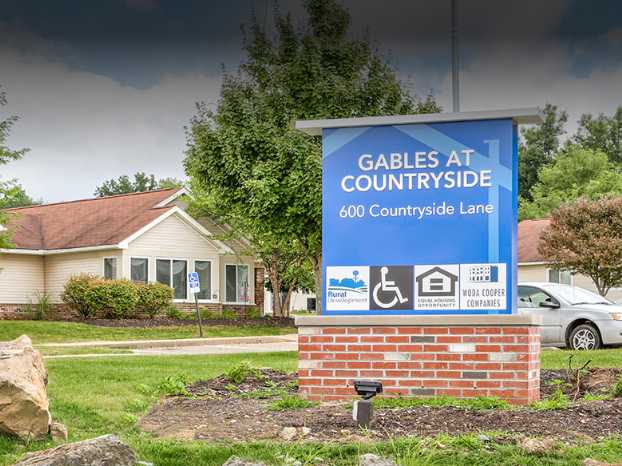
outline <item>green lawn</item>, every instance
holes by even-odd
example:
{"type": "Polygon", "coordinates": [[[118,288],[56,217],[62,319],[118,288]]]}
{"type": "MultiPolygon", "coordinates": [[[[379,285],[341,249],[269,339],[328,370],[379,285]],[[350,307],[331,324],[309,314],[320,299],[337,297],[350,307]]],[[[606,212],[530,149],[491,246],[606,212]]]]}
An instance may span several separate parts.
{"type": "MultiPolygon", "coordinates": [[[[580,465],[586,456],[614,462],[622,460],[622,442],[616,438],[597,443],[568,446],[561,444],[546,455],[529,455],[515,445],[504,442],[484,444],[476,436],[444,437],[433,439],[402,439],[380,444],[332,444],[264,443],[214,444],[196,441],[181,442],[155,439],[146,434],[138,432],[135,426],[136,421],[158,397],[153,392],[166,376],[182,376],[190,381],[216,376],[244,359],[256,366],[264,367],[268,366],[289,371],[296,370],[297,354],[283,353],[204,356],[132,357],[104,358],[46,360],[49,372],[49,392],[53,417],[68,426],[71,441],[88,438],[107,433],[116,433],[137,450],[143,459],[154,462],[156,466],[220,465],[233,454],[251,459],[263,460],[269,464],[283,464],[285,457],[296,459],[305,464],[317,464],[320,458],[327,464],[354,465],[358,455],[369,451],[397,458],[399,465],[436,465],[440,466],[481,465],[580,465]]],[[[0,465],[9,465],[26,451],[40,449],[51,446],[52,442],[34,442],[27,446],[5,437],[0,437],[0,465]]],[[[565,367],[567,352],[548,351],[543,354],[543,365],[565,367]]],[[[622,353],[618,351],[583,353],[580,356],[610,364],[622,353]]]]}
{"type": "Polygon", "coordinates": [[[542,369],[548,369],[567,368],[570,355],[573,355],[572,364],[573,367],[579,367],[589,360],[591,360],[590,367],[617,367],[622,368],[622,348],[617,348],[613,349],[607,349],[595,351],[581,351],[559,350],[546,350],[542,351],[541,362],[542,369]]]}
{"type": "MultiPolygon", "coordinates": [[[[100,327],[87,324],[68,322],[26,321],[0,321],[0,341],[10,340],[25,334],[31,338],[34,344],[73,342],[95,340],[134,340],[157,339],[193,338],[199,337],[198,326],[173,326],[146,328],[120,328],[100,327]]],[[[203,328],[205,337],[224,337],[257,336],[287,334],[296,332],[296,328],[279,328],[267,326],[211,326],[203,328]]]]}
{"type": "Polygon", "coordinates": [[[45,356],[70,355],[103,354],[130,354],[133,352],[129,349],[114,348],[104,347],[85,347],[87,348],[79,347],[56,347],[52,346],[50,347],[39,347],[40,352],[45,356]]]}

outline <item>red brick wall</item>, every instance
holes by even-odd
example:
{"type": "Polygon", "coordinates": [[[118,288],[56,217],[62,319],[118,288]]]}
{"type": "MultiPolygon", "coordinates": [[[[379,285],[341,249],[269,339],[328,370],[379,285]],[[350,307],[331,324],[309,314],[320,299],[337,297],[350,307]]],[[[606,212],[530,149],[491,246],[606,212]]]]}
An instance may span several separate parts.
{"type": "Polygon", "coordinates": [[[503,398],[514,404],[526,404],[539,400],[540,337],[538,326],[381,326],[377,327],[349,326],[299,326],[299,381],[301,394],[310,399],[326,401],[357,397],[353,385],[354,379],[371,379],[381,381],[386,395],[474,397],[482,396],[503,398]]]}

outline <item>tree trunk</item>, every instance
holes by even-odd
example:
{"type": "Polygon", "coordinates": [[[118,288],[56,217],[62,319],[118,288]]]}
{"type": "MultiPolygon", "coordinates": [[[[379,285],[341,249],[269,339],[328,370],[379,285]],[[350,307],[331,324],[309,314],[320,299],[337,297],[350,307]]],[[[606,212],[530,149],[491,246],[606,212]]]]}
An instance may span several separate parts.
{"type": "Polygon", "coordinates": [[[284,300],[282,304],[283,314],[284,317],[289,317],[290,315],[290,307],[291,297],[293,292],[293,288],[289,288],[286,293],[285,299],[284,300]]]}
{"type": "Polygon", "coordinates": [[[322,283],[322,257],[320,253],[319,255],[311,258],[313,268],[315,288],[316,302],[316,311],[318,314],[321,313],[323,304],[322,283]]]}
{"type": "Polygon", "coordinates": [[[280,291],[281,285],[277,268],[278,260],[274,259],[270,267],[267,267],[268,275],[269,280],[272,288],[272,293],[273,299],[272,308],[274,317],[283,317],[283,310],[280,291]]]}

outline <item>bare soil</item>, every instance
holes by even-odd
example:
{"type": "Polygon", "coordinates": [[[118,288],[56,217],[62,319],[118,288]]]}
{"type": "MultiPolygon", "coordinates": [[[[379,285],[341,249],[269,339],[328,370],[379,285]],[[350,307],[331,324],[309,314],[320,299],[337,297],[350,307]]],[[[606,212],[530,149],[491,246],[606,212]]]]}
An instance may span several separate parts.
{"type": "MultiPolygon", "coordinates": [[[[545,436],[564,440],[593,439],[622,434],[622,399],[591,401],[579,400],[566,409],[539,411],[529,408],[521,408],[510,410],[479,410],[445,407],[421,407],[393,409],[376,409],[371,430],[364,432],[357,428],[346,403],[327,404],[307,409],[275,411],[269,409],[272,398],[248,398],[249,393],[268,388],[280,388],[290,393],[296,393],[292,383],[297,377],[272,370],[262,370],[261,376],[249,378],[233,390],[230,382],[223,376],[191,385],[188,389],[196,398],[167,398],[155,406],[140,421],[140,428],[159,437],[216,441],[245,441],[279,439],[285,427],[297,428],[296,439],[308,441],[370,441],[410,435],[431,436],[443,433],[456,434],[497,431],[528,436],[545,436]]],[[[583,375],[580,387],[581,396],[585,393],[608,393],[621,370],[593,369],[583,375]]],[[[565,371],[542,371],[542,397],[548,396],[558,387],[574,396],[577,387],[558,382],[566,376],[565,371]]]]}

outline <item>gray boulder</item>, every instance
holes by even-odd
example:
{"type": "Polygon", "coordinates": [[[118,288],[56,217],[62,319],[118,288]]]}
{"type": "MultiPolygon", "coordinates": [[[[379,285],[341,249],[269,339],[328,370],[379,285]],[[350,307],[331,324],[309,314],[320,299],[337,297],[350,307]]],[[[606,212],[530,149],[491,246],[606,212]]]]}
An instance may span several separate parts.
{"type": "Polygon", "coordinates": [[[137,458],[134,452],[114,435],[106,435],[89,440],[66,444],[47,450],[28,454],[13,466],[134,466],[137,462],[137,458]]]}

